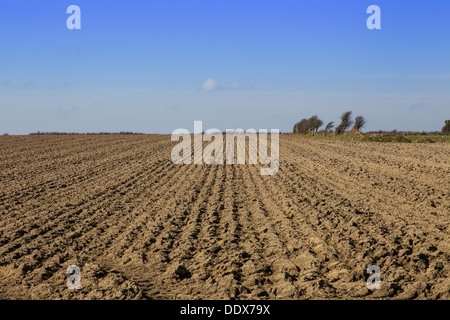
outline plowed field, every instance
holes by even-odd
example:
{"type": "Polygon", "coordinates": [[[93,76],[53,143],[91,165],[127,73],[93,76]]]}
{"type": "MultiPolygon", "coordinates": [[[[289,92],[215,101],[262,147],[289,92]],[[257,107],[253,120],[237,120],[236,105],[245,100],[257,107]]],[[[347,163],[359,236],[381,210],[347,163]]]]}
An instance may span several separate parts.
{"type": "Polygon", "coordinates": [[[261,176],[259,165],[174,165],[170,157],[174,144],[168,135],[63,135],[57,136],[0,136],[0,298],[5,299],[366,299],[450,299],[450,228],[450,144],[390,144],[317,140],[287,135],[280,135],[280,168],[275,176],[261,176]],[[371,291],[366,286],[366,270],[372,264],[381,269],[381,289],[371,291]],[[68,265],[78,265],[81,270],[81,290],[69,290],[66,285],[68,265]]]}

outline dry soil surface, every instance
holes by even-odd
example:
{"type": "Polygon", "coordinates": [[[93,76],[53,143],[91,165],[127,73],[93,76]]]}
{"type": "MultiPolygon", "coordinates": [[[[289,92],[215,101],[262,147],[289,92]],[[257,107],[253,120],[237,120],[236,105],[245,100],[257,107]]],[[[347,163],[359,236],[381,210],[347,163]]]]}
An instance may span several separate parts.
{"type": "Polygon", "coordinates": [[[450,299],[449,239],[450,185],[450,144],[389,144],[316,140],[287,135],[280,135],[280,170],[275,176],[260,176],[260,165],[174,165],[169,157],[174,144],[167,135],[63,135],[57,136],[0,136],[0,299],[382,299],[450,299]],[[381,269],[381,290],[368,290],[366,269],[373,264],[381,269]],[[81,290],[69,290],[66,285],[70,264],[81,268],[81,290]]]}

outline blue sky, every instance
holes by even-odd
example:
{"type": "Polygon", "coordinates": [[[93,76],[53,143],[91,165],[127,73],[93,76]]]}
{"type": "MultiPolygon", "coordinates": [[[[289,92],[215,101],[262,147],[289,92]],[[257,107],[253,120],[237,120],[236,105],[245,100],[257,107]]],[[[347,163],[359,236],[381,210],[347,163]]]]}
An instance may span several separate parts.
{"type": "Polygon", "coordinates": [[[339,115],[348,109],[366,117],[368,123],[365,130],[439,130],[450,117],[450,2],[439,0],[390,1],[378,0],[369,1],[359,0],[327,1],[319,0],[293,1],[257,0],[162,1],[50,0],[44,1],[16,0],[2,2],[0,8],[0,133],[21,134],[37,131],[75,131],[79,132],[130,131],[153,133],[170,133],[177,128],[193,129],[193,120],[203,120],[204,128],[244,128],[291,130],[296,120],[316,114],[326,122],[339,120],[339,115]],[[81,30],[67,30],[67,7],[73,3],[81,8],[81,30]],[[366,8],[373,3],[381,8],[381,30],[368,30],[366,8]]]}

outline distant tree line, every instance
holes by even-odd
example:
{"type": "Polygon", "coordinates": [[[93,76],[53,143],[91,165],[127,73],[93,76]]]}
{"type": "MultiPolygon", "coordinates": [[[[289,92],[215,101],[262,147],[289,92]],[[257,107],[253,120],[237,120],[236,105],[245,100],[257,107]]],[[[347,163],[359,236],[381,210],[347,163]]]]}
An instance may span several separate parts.
{"type": "MultiPolygon", "coordinates": [[[[352,118],[352,111],[348,111],[343,113],[340,117],[340,123],[335,129],[334,134],[339,135],[345,132],[352,127],[351,132],[358,132],[366,125],[367,121],[363,116],[357,116],[354,121],[352,118]]],[[[312,133],[312,134],[317,133],[322,126],[324,122],[315,115],[307,119],[305,118],[296,123],[293,128],[293,133],[303,134],[312,133]]],[[[333,132],[332,130],[334,127],[334,121],[330,121],[325,127],[322,131],[326,135],[333,132]]],[[[450,134],[450,120],[445,120],[445,126],[441,130],[441,134],[450,134]]],[[[386,132],[381,130],[376,133],[381,133],[386,132]]],[[[397,133],[397,130],[393,130],[392,133],[397,133]]],[[[423,131],[422,134],[426,134],[423,131]]]]}
{"type": "Polygon", "coordinates": [[[81,133],[71,132],[73,133],[65,132],[44,132],[39,131],[31,133],[28,135],[132,135],[141,134],[143,133],[130,132],[126,131],[116,132],[108,132],[88,133],[81,133]]]}
{"type": "MultiPolygon", "coordinates": [[[[340,123],[335,129],[334,133],[337,135],[341,134],[345,132],[353,125],[352,131],[359,131],[366,125],[366,121],[363,116],[357,116],[354,121],[352,118],[352,111],[348,111],[343,113],[340,117],[340,123]]],[[[293,128],[293,133],[305,134],[310,133],[318,133],[319,129],[323,124],[323,120],[319,119],[317,115],[315,115],[308,119],[303,119],[296,123],[293,128]]],[[[334,121],[330,121],[325,127],[326,128],[322,131],[326,134],[331,133],[334,126],[334,121]]]]}

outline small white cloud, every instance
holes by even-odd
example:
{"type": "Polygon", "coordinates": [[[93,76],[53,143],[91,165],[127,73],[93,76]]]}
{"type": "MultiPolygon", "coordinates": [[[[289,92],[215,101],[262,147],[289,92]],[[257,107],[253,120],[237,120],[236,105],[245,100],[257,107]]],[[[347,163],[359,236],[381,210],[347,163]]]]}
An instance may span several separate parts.
{"type": "Polygon", "coordinates": [[[218,88],[218,84],[217,81],[211,78],[207,78],[203,83],[202,88],[205,91],[213,91],[217,89],[218,88]]]}
{"type": "Polygon", "coordinates": [[[219,83],[215,80],[212,78],[208,78],[203,82],[202,86],[202,90],[207,91],[226,90],[237,90],[241,88],[241,84],[238,82],[232,82],[227,84],[219,83]]]}

